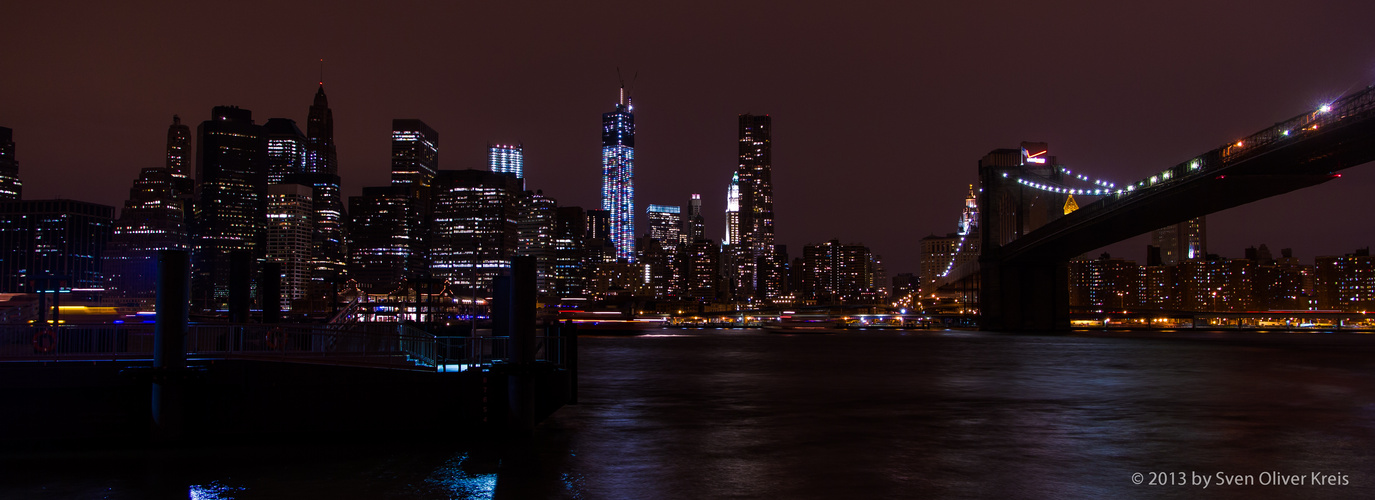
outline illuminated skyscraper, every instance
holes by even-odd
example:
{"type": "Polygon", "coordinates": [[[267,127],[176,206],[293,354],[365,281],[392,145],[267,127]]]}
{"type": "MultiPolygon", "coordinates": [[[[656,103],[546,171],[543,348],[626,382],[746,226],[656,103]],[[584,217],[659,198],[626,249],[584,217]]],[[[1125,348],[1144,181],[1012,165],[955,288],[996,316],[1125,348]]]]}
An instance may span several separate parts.
{"type": "MultiPolygon", "coordinates": [[[[771,176],[771,119],[768,115],[760,116],[741,114],[739,118],[738,158],[739,162],[737,170],[739,195],[739,240],[731,239],[735,252],[734,269],[737,298],[774,298],[782,288],[781,277],[759,274],[761,260],[771,261],[774,257],[774,223],[771,176]]],[[[771,269],[776,267],[766,263],[763,267],[771,269]]]]}
{"type": "Polygon", "coordinates": [[[22,183],[18,176],[18,163],[15,157],[15,144],[13,140],[11,128],[0,127],[0,201],[21,199],[22,183]]]}
{"type": "Polygon", "coordinates": [[[263,129],[267,144],[268,184],[282,184],[287,176],[303,173],[306,157],[306,138],[294,121],[286,118],[271,118],[264,124],[263,129]]]}
{"type": "Polygon", "coordinates": [[[519,144],[514,146],[498,145],[489,144],[489,168],[492,172],[503,173],[512,173],[518,178],[523,178],[523,145],[519,144]]]}
{"type": "Polygon", "coordinates": [[[650,227],[649,236],[657,240],[664,251],[670,255],[676,253],[682,241],[682,220],[681,207],[650,204],[647,209],[647,215],[650,227]]]}
{"type": "Polygon", "coordinates": [[[635,255],[633,166],[634,162],[634,142],[635,128],[632,103],[621,88],[621,97],[613,112],[603,114],[602,157],[603,175],[602,208],[610,213],[610,237],[616,251],[616,258],[634,262],[635,255]]]}
{"type": "Polygon", "coordinates": [[[423,122],[417,119],[394,119],[392,129],[392,184],[424,188],[429,187],[438,169],[438,134],[423,122]]]}
{"type": "Polygon", "coordinates": [[[739,174],[738,171],[732,175],[731,181],[728,187],[726,212],[727,220],[727,226],[723,241],[723,245],[735,245],[739,243],[740,237],[740,219],[739,215],[740,205],[740,195],[739,174]]]}
{"type": "Polygon", "coordinates": [[[268,187],[268,220],[265,257],[267,262],[281,263],[281,305],[283,310],[290,310],[292,302],[306,297],[306,288],[311,278],[312,214],[313,208],[311,187],[297,184],[279,184],[268,187]]]}
{"type": "Polygon", "coordinates": [[[181,123],[179,116],[174,114],[173,123],[169,127],[166,148],[166,166],[173,177],[189,179],[191,172],[189,167],[191,152],[191,134],[188,126],[181,123]]]}
{"type": "Polygon", "coordinates": [[[213,107],[211,119],[202,122],[198,128],[197,167],[197,212],[192,241],[192,302],[201,308],[217,308],[227,303],[230,277],[230,253],[238,251],[248,252],[255,261],[263,256],[266,220],[267,162],[267,148],[262,126],[254,124],[249,110],[231,106],[213,107]]]}
{"type": "Polygon", "coordinates": [[[531,256],[535,258],[538,293],[547,294],[551,292],[551,273],[555,254],[554,235],[557,204],[555,199],[544,195],[540,189],[534,192],[525,191],[519,200],[520,212],[518,226],[519,239],[516,256],[531,256]]]}

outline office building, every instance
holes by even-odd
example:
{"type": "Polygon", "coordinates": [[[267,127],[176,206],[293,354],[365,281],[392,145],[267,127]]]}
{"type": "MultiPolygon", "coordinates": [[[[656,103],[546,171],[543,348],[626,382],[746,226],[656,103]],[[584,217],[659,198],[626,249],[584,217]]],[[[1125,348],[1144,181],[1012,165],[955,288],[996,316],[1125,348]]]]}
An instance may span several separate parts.
{"type": "Polygon", "coordinates": [[[660,245],[667,254],[675,254],[683,241],[682,233],[683,221],[680,206],[657,205],[652,204],[647,206],[647,216],[649,224],[649,237],[658,240],[660,245]]]}
{"type": "Polygon", "coordinates": [[[404,186],[364,187],[361,196],[349,197],[348,217],[348,274],[362,292],[373,294],[389,293],[397,288],[404,280],[414,276],[418,259],[417,239],[415,235],[419,226],[419,216],[409,187],[404,186]]]}
{"type": "Polygon", "coordinates": [[[0,201],[0,293],[32,293],[49,278],[58,279],[61,290],[84,289],[101,289],[104,285],[101,256],[112,234],[114,207],[66,199],[49,200],[26,200],[0,201]]]}
{"type": "Polygon", "coordinates": [[[255,125],[249,110],[231,106],[213,107],[211,119],[202,122],[198,128],[197,167],[197,215],[192,233],[192,303],[199,309],[219,309],[227,305],[230,276],[230,255],[234,252],[247,252],[255,262],[263,257],[266,221],[266,196],[268,181],[267,147],[262,126],[255,125]]]}
{"type": "Polygon", "coordinates": [[[508,173],[513,174],[518,178],[523,178],[523,144],[518,144],[513,146],[489,144],[488,148],[489,152],[488,158],[490,171],[498,173],[508,173]]]}
{"type": "MultiPolygon", "coordinates": [[[[491,297],[491,280],[508,268],[519,247],[523,189],[522,182],[513,175],[472,169],[440,172],[435,181],[430,268],[432,276],[450,284],[451,289],[465,296],[475,292],[480,296],[491,297]]],[[[541,210],[548,207],[540,203],[541,210]]]]}
{"type": "Polygon", "coordinates": [[[833,304],[862,301],[873,296],[873,263],[872,252],[864,245],[843,245],[836,239],[820,244],[804,246],[802,277],[802,296],[816,300],[818,304],[833,304]]]}
{"type": "Polygon", "coordinates": [[[129,190],[129,196],[118,219],[113,225],[112,236],[102,256],[106,296],[122,298],[156,298],[156,277],[157,254],[161,250],[186,250],[189,246],[189,222],[187,218],[187,195],[180,190],[189,179],[176,177],[172,168],[144,168],[129,190]]]}
{"type": "Polygon", "coordinates": [[[689,243],[705,239],[704,216],[702,210],[702,204],[701,195],[694,192],[691,196],[687,214],[684,221],[687,226],[685,227],[686,241],[689,243]]]}
{"type": "Polygon", "coordinates": [[[267,244],[265,258],[267,262],[281,263],[281,310],[292,310],[292,304],[307,298],[307,289],[312,277],[312,222],[314,205],[311,197],[312,187],[296,184],[276,184],[268,188],[268,209],[267,244]]]}
{"type": "Polygon", "coordinates": [[[634,202],[634,185],[633,180],[635,127],[632,103],[621,88],[621,97],[612,112],[603,114],[602,152],[603,182],[602,189],[602,209],[608,211],[610,218],[610,240],[615,249],[615,258],[633,262],[635,257],[634,202]]]}
{"type": "Polygon", "coordinates": [[[264,124],[263,129],[267,146],[268,184],[282,184],[287,176],[304,173],[306,154],[306,137],[297,126],[294,120],[283,118],[271,118],[264,124]]]}

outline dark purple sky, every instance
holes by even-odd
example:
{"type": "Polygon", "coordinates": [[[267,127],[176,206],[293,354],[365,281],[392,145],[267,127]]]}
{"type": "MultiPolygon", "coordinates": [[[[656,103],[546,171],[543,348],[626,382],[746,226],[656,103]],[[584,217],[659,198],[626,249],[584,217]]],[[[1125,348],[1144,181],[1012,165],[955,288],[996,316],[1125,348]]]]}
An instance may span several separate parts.
{"type": "MultiPolygon", "coordinates": [[[[634,81],[637,127],[636,204],[643,233],[643,208],[650,203],[685,204],[690,193],[702,192],[710,237],[722,236],[725,187],[735,166],[736,115],[747,112],[773,115],[777,235],[798,256],[803,244],[834,238],[867,244],[884,257],[890,272],[916,272],[920,237],[954,231],[962,198],[984,153],[1025,140],[1047,141],[1062,164],[1124,184],[1375,82],[1375,3],[1286,1],[1222,2],[925,2],[653,2],[494,2],[490,5],[436,6],[447,2],[391,1],[356,7],[336,3],[168,2],[155,7],[93,2],[81,7],[24,2],[7,6],[1,25],[0,126],[13,127],[26,198],[67,197],[120,206],[140,167],[161,166],[166,128],[175,112],[194,128],[218,104],[250,108],[258,122],[285,116],[304,126],[322,56],[346,192],[389,182],[389,120],[420,117],[441,133],[441,168],[485,168],[485,143],[524,141],[528,184],[568,205],[600,205],[600,118],[617,100],[617,66],[634,81]]],[[[1214,215],[1209,222],[1211,252],[1238,258],[1246,246],[1293,247],[1300,257],[1348,252],[1373,240],[1368,216],[1375,208],[1375,173],[1369,166],[1350,169],[1338,181],[1214,215]]],[[[1111,248],[1119,256],[1142,259],[1141,238],[1111,248]]]]}

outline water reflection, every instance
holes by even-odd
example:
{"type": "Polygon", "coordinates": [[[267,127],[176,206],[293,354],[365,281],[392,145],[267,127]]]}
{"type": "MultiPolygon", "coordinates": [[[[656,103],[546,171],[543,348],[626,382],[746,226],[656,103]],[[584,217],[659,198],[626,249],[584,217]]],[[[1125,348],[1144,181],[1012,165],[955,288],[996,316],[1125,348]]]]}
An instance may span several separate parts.
{"type": "Polygon", "coordinates": [[[975,332],[850,332],[832,335],[777,335],[741,330],[662,331],[659,336],[587,338],[581,342],[581,405],[562,408],[527,440],[499,444],[267,446],[0,458],[9,479],[0,483],[0,498],[147,498],[185,495],[190,484],[190,498],[396,498],[400,499],[645,498],[979,498],[1250,497],[1295,496],[1317,498],[1375,497],[1375,337],[1177,334],[1187,339],[1143,338],[1006,336],[975,332]],[[1350,486],[1321,489],[1151,489],[1131,483],[1132,472],[1224,471],[1234,474],[1340,472],[1350,475],[1350,486]]]}

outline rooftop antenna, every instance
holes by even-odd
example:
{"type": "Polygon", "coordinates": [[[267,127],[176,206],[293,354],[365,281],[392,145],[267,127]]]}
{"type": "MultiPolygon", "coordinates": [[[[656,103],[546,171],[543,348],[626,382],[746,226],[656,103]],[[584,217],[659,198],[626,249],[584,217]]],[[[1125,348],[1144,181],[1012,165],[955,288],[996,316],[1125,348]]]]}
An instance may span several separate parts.
{"type": "Polygon", "coordinates": [[[625,85],[624,80],[619,67],[616,68],[618,80],[620,87],[620,92],[618,101],[618,105],[625,105],[625,85]]]}
{"type": "Polygon", "coordinates": [[[320,64],[320,70],[319,85],[323,86],[323,65],[324,59],[322,58],[319,60],[320,64]]]}

